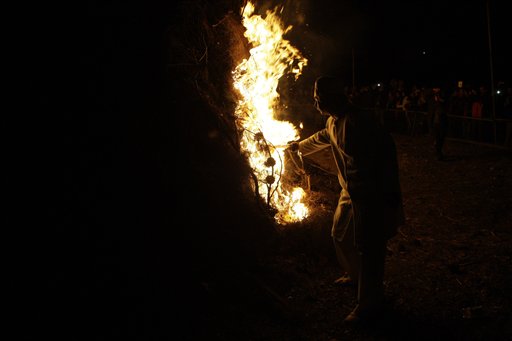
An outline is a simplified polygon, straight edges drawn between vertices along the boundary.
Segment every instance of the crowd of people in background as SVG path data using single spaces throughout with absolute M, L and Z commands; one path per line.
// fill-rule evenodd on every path
M 374 83 L 357 87 L 349 87 L 345 89 L 351 97 L 353 102 L 358 106 L 375 112 L 376 118 L 384 124 L 385 114 L 397 120 L 404 118 L 408 133 L 413 134 L 423 132 L 431 134 L 435 139 L 437 158 L 442 159 L 442 147 L 444 143 L 444 138 L 448 133 L 461 138 L 479 141 L 490 140 L 493 133 L 489 122 L 498 124 L 499 143 L 511 148 L 512 126 L 512 85 L 507 85 L 503 82 L 498 82 L 493 97 L 490 89 L 484 85 L 474 86 L 470 84 L 465 84 L 461 81 L 455 82 L 453 87 L 443 87 L 439 84 L 429 87 L 413 84 L 407 87 L 403 80 L 392 80 L 387 84 Z

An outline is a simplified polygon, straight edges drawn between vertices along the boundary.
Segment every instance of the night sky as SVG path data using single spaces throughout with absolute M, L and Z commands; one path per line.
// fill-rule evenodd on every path
M 507 17 L 506 2 L 493 0 L 417 1 L 335 0 L 257 1 L 261 12 L 277 5 L 284 5 L 283 22 L 294 27 L 287 37 L 310 60 L 309 73 L 338 73 L 351 78 L 353 70 L 358 84 L 397 78 L 427 83 L 439 81 L 452 84 L 458 80 L 473 80 L 477 83 L 490 83 L 489 47 L 486 4 L 489 3 L 489 10 L 495 83 L 501 80 L 511 83 L 512 75 L 510 64 L 512 57 L 508 44 L 511 32 Z M 74 82 L 78 79 L 86 79 L 89 83 L 86 89 L 96 95 L 100 89 L 113 89 L 118 77 L 127 78 L 121 85 L 127 84 L 143 74 L 160 72 L 155 63 L 163 63 L 167 47 L 162 40 L 167 27 L 172 27 L 178 4 L 170 1 L 157 1 L 150 4 L 139 1 L 91 2 L 73 10 L 74 15 L 61 15 L 57 6 L 41 5 L 23 20 L 27 25 L 25 45 L 28 49 L 27 58 L 29 77 L 44 78 L 50 81 L 56 76 L 63 77 L 62 82 Z
M 365 83 L 399 78 L 425 84 L 439 83 L 452 85 L 459 80 L 490 84 L 489 41 L 488 37 L 487 0 L 425 1 L 345 1 L 325 0 L 319 1 L 286 2 L 285 19 L 295 27 L 289 37 L 320 70 L 344 75 L 352 73 L 352 62 L 354 62 L 356 83 Z M 512 57 L 508 47 L 510 35 L 504 2 L 489 0 L 489 12 L 495 84 L 499 80 L 510 81 L 511 72 L 510 61 Z

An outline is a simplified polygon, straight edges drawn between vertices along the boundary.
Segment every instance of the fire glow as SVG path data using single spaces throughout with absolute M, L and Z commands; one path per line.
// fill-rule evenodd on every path
M 292 187 L 284 183 L 282 177 L 285 171 L 284 153 L 288 143 L 299 139 L 299 131 L 291 122 L 275 120 L 275 114 L 274 110 L 279 102 L 279 94 L 277 90 L 279 79 L 286 74 L 293 74 L 296 80 L 301 74 L 303 67 L 307 65 L 307 61 L 301 54 L 299 50 L 292 46 L 288 40 L 283 39 L 283 35 L 291 30 L 292 26 L 284 27 L 277 13 L 277 8 L 272 11 L 267 11 L 265 17 L 254 14 L 255 8 L 249 1 L 243 9 L 243 24 L 246 29 L 244 34 L 253 47 L 250 51 L 250 57 L 242 61 L 233 71 L 234 87 L 239 91 L 241 96 L 235 112 L 238 128 L 241 132 L 240 141 L 242 151 L 247 154 L 251 166 L 258 180 L 259 193 L 266 202 L 277 211 L 275 218 L 281 224 L 300 221 L 308 216 L 308 209 L 304 203 L 306 192 L 300 187 Z

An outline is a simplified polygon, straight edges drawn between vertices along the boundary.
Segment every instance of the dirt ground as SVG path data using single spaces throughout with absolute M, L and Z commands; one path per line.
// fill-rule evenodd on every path
M 240 293 L 216 291 L 215 286 L 209 287 L 210 307 L 210 337 L 222 340 L 503 340 L 512 339 L 512 195 L 512 163 L 510 151 L 450 140 L 445 145 L 446 161 L 437 161 L 433 152 L 431 138 L 425 135 L 411 136 L 394 133 L 399 160 L 401 181 L 406 213 L 406 225 L 401 228 L 398 235 L 389 242 L 385 281 L 389 310 L 374 324 L 355 328 L 344 325 L 341 321 L 355 305 L 355 288 L 338 286 L 333 282 L 340 274 L 329 235 L 330 222 L 338 191 L 336 177 L 314 168 L 310 171 L 312 194 L 317 196 L 317 210 L 307 221 L 299 225 L 283 228 L 277 256 L 271 258 L 257 270 L 239 279 Z

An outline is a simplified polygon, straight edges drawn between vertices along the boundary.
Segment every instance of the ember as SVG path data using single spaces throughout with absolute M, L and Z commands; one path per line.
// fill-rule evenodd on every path
M 250 50 L 250 57 L 242 61 L 233 71 L 234 87 L 240 92 L 241 98 L 236 108 L 237 126 L 240 132 L 240 142 L 242 151 L 247 155 L 251 166 L 261 186 L 260 195 L 265 199 L 267 203 L 277 211 L 275 218 L 281 224 L 300 221 L 308 216 L 308 209 L 303 201 L 306 193 L 302 187 L 295 187 L 291 184 L 286 182 L 284 177 L 286 165 L 284 155 L 287 144 L 291 141 L 299 139 L 299 131 L 291 122 L 275 120 L 276 114 L 274 110 L 279 101 L 279 94 L 277 90 L 279 79 L 286 74 L 293 74 L 296 80 L 301 75 L 303 67 L 307 65 L 307 61 L 301 54 L 299 50 L 292 46 L 288 40 L 283 39 L 283 35 L 292 29 L 292 25 L 285 28 L 277 14 L 278 8 L 266 12 L 265 18 L 254 13 L 256 7 L 249 1 L 243 9 L 243 24 L 246 29 L 245 36 L 254 47 Z

